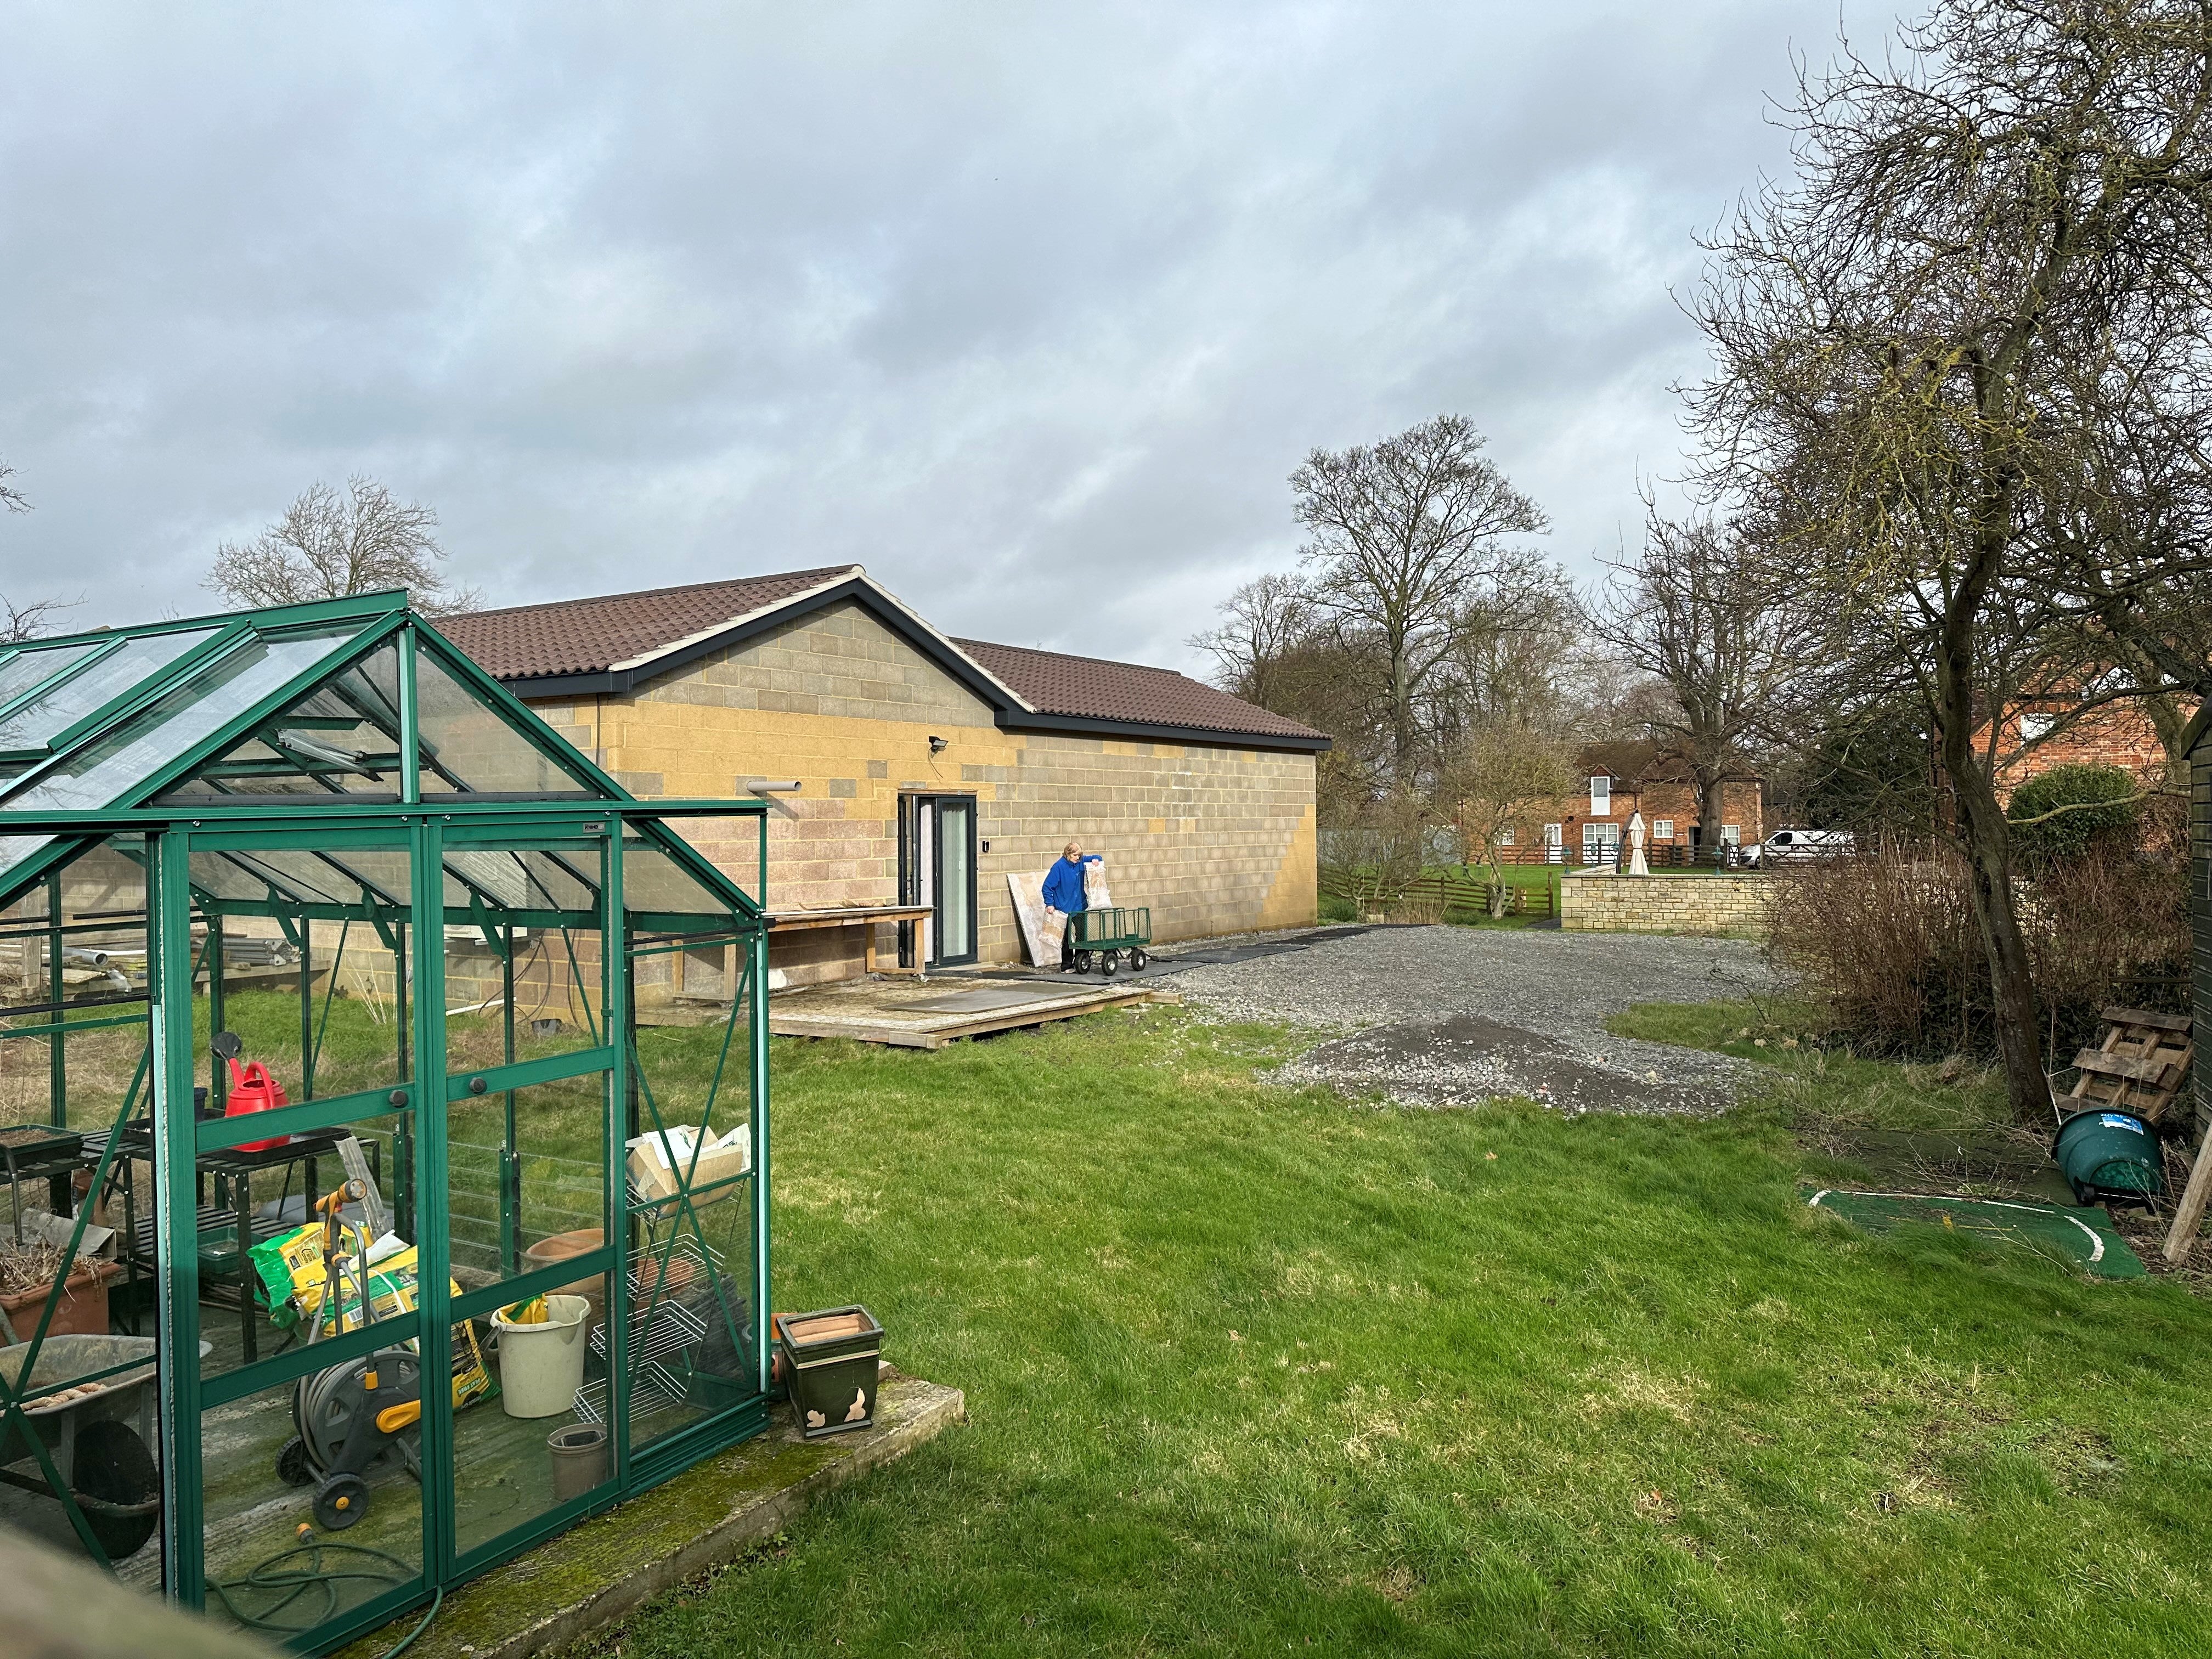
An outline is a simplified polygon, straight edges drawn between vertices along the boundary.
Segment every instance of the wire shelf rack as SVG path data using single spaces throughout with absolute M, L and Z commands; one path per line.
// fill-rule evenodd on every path
M 684 1383 L 656 1361 L 647 1361 L 637 1365 L 630 1393 L 629 1411 L 633 1418 L 685 1404 L 687 1398 Z M 591 1380 L 578 1390 L 574 1401 L 574 1413 L 584 1422 L 605 1425 L 609 1421 L 608 1379 Z
M 661 1301 L 650 1310 L 633 1309 L 629 1319 L 629 1352 L 635 1364 L 649 1364 L 702 1341 L 708 1332 L 707 1323 L 690 1309 L 672 1301 Z M 591 1352 L 604 1360 L 608 1357 L 607 1328 L 604 1324 L 594 1327 L 590 1338 Z

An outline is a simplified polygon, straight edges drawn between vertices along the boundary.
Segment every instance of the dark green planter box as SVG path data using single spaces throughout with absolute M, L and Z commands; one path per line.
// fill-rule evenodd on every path
M 777 1343 L 784 1361 L 788 1392 L 805 1438 L 872 1427 L 883 1328 L 862 1305 L 852 1306 L 777 1317 Z

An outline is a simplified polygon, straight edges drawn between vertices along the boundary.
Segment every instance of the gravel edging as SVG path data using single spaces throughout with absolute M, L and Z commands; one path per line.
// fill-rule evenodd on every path
M 1603 1019 L 1642 1001 L 1696 1002 L 1775 992 L 1781 985 L 1755 944 L 1737 940 L 1638 934 L 1434 927 L 1382 927 L 1249 961 L 1197 966 L 1176 975 L 1186 999 L 1222 1018 L 1282 1023 L 1334 1036 L 1271 1074 L 1286 1084 L 1324 1083 L 1352 1093 L 1377 1090 L 1406 1104 L 1449 1108 L 1524 1095 L 1571 1113 L 1590 1110 L 1705 1115 L 1727 1108 L 1749 1066 L 1729 1056 L 1613 1036 Z

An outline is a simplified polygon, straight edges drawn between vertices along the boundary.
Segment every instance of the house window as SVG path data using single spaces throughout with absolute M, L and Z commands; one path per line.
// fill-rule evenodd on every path
M 1722 827 L 1722 840 L 1726 845 L 1735 846 L 1741 844 L 1741 825 L 1733 823 L 1724 823 Z
M 1653 836 L 1655 840 L 1671 840 L 1674 836 L 1674 821 L 1668 818 L 1661 818 L 1654 820 L 1653 830 Z
M 2056 716 L 2051 714 L 2032 713 L 2021 714 L 2018 724 L 2020 737 L 2022 744 L 2031 744 L 2040 741 L 2050 734 L 2056 724 Z
M 1503 829 L 1498 834 L 1497 844 L 1501 847 L 1510 847 L 1515 844 L 1515 831 L 1514 827 L 1509 826 Z
M 1583 860 L 1585 865 L 1617 863 L 1620 840 L 1620 825 L 1610 823 L 1584 823 L 1582 832 Z
M 1600 774 L 1591 776 L 1589 782 L 1590 814 L 1594 817 L 1604 817 L 1609 815 L 1611 809 L 1611 779 L 1608 775 Z

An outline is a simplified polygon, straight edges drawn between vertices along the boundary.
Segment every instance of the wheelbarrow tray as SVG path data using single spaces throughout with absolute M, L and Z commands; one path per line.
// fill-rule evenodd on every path
M 1130 950 L 1148 946 L 1152 941 L 1149 906 L 1100 908 L 1075 913 L 1070 918 L 1073 949 L 1098 951 Z
M 66 1334 L 46 1339 L 27 1378 L 30 1388 L 52 1386 L 136 1360 L 143 1364 L 84 1385 L 82 1392 L 36 1401 L 23 1407 L 23 1418 L 38 1433 L 65 1480 L 76 1467 L 77 1435 L 90 1424 L 112 1421 L 124 1424 L 148 1449 L 156 1443 L 153 1422 L 155 1338 Z M 161 1507 L 158 1494 L 139 1503 L 115 1503 L 74 1489 L 70 1494 L 98 1532 L 108 1539 L 142 1537 L 147 1519 Z M 14 1419 L 0 1424 L 0 1484 L 58 1499 Z M 0 1374 L 12 1388 L 18 1385 L 29 1343 L 0 1348 Z

